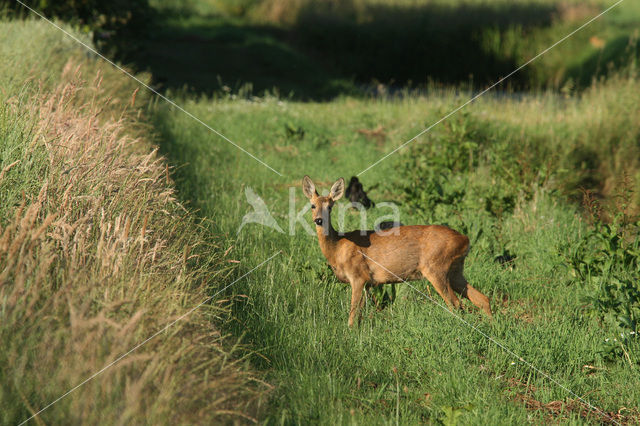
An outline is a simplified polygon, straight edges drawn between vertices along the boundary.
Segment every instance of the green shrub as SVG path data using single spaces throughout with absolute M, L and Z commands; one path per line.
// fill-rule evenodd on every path
M 480 121 L 470 114 L 460 113 L 457 117 L 444 124 L 444 134 L 436 136 L 427 142 L 413 144 L 409 155 L 398 156 L 399 178 L 393 184 L 401 188 L 405 201 L 409 206 L 423 209 L 432 213 L 429 219 L 438 221 L 447 219 L 461 211 L 470 210 L 495 218 L 500 218 L 503 214 L 512 212 L 519 197 L 530 198 L 534 186 L 542 182 L 546 173 L 539 168 L 535 173 L 522 169 L 517 159 L 517 152 L 520 148 L 507 139 L 499 140 L 496 130 L 491 128 L 489 123 Z
M 24 0 L 23 2 L 44 16 L 50 19 L 56 18 L 77 25 L 85 32 L 93 32 L 93 42 L 101 48 L 106 49 L 112 49 L 116 48 L 120 51 L 130 45 L 136 35 L 148 28 L 152 12 L 147 0 L 73 0 L 61 1 L 39 0 Z M 18 16 L 27 16 L 31 13 L 22 5 L 12 0 L 0 0 L 0 9 L 8 10 L 11 15 Z
M 600 218 L 596 219 L 593 226 L 577 244 L 565 247 L 567 260 L 575 279 L 583 288 L 586 294 L 583 299 L 589 304 L 590 312 L 598 316 L 610 330 L 614 330 L 614 335 L 603 342 L 602 352 L 605 358 L 611 359 L 623 356 L 631 363 L 640 363 L 640 340 L 637 335 L 640 328 L 640 232 L 640 221 L 635 222 L 628 220 L 623 213 L 618 213 L 610 223 L 605 223 Z

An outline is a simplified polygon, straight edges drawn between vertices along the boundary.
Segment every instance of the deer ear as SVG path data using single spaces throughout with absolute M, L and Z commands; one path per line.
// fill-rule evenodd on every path
M 333 185 L 330 192 L 330 196 L 334 202 L 340 199 L 344 195 L 345 189 L 345 182 L 343 178 L 339 178 Z
M 313 182 L 310 177 L 305 175 L 302 182 L 302 189 L 305 196 L 310 199 L 315 195 L 317 195 L 317 192 L 315 188 L 315 184 Z

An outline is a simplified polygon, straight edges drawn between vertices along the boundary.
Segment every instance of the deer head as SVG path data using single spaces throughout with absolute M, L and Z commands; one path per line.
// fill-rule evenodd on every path
M 309 176 L 304 176 L 302 184 L 303 193 L 311 200 L 312 215 L 313 221 L 317 227 L 321 227 L 325 235 L 327 235 L 332 231 L 330 216 L 331 210 L 335 202 L 341 198 L 344 194 L 345 188 L 345 182 L 343 178 L 339 178 L 333 185 L 328 196 L 320 196 L 317 191 L 313 182 Z

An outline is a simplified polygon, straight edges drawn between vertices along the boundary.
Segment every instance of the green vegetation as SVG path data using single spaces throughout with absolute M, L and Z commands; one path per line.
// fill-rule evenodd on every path
M 226 266 L 217 242 L 203 233 L 175 199 L 164 162 L 150 149 L 149 141 L 134 137 L 150 131 L 136 119 L 134 83 L 109 67 L 86 58 L 83 51 L 43 21 L 0 23 L 0 49 L 3 59 L 0 71 L 2 85 L 0 115 L 0 370 L 0 424 L 19 424 L 119 357 L 207 298 L 221 284 L 237 276 Z M 222 422 L 250 418 L 256 414 L 261 391 L 230 347 L 234 340 L 222 336 L 210 322 L 224 314 L 225 309 L 217 300 L 185 318 L 41 414 L 36 421 L 57 424 Z M 147 95 L 139 94 L 136 101 L 144 103 Z
M 282 96 L 305 100 L 327 100 L 343 94 L 395 92 L 408 86 L 421 89 L 429 82 L 460 85 L 478 90 L 506 75 L 611 5 L 610 1 L 499 0 L 495 1 L 409 0 L 382 1 L 374 0 L 333 1 L 319 0 L 257 0 L 155 1 L 161 17 L 145 37 L 136 37 L 137 50 L 123 58 L 141 70 L 151 71 L 157 84 L 164 88 L 189 90 L 209 95 L 227 90 L 259 95 L 276 90 Z M 553 49 L 510 78 L 503 86 L 516 90 L 561 89 L 568 93 L 583 89 L 596 80 L 626 66 L 638 56 L 637 17 L 640 13 L 640 3 L 625 2 L 564 42 L 561 49 Z
M 606 340 L 603 346 L 603 355 L 608 358 L 625 357 L 632 367 L 640 362 L 640 337 L 638 333 L 640 318 L 640 254 L 640 221 L 633 223 L 626 214 L 627 206 L 618 204 L 617 212 L 611 223 L 604 223 L 601 218 L 602 214 L 598 209 L 594 225 L 580 242 L 574 245 L 565 247 L 564 253 L 568 253 L 567 257 L 575 275 L 586 288 L 586 300 L 591 308 L 591 312 L 598 315 L 609 327 L 617 330 L 613 337 Z M 597 201 L 591 200 L 591 206 L 597 208 Z
M 20 0 L 20 3 L 14 0 L 0 0 L 0 14 L 15 17 L 29 17 L 32 13 L 22 3 L 42 15 L 51 19 L 60 19 L 73 24 L 78 32 L 92 36 L 92 42 L 103 50 L 118 51 L 127 51 L 132 48 L 132 41 L 144 33 L 149 22 L 153 20 L 154 11 L 149 5 L 148 0 L 77 0 L 61 1 L 39 0 Z
M 396 301 L 380 312 L 369 303 L 360 329 L 347 330 L 349 287 L 338 282 L 327 267 L 314 237 L 306 235 L 299 224 L 293 237 L 256 224 L 247 224 L 237 236 L 243 215 L 253 210 L 244 196 L 248 186 L 261 196 L 282 228 L 288 230 L 289 186 L 296 187 L 296 213 L 307 203 L 298 186 L 304 173 L 321 182 L 324 190 L 338 177 L 357 173 L 467 99 L 456 92 L 435 91 L 429 95 L 361 100 L 346 97 L 329 103 L 298 103 L 271 97 L 237 100 L 231 95 L 225 98 L 180 101 L 186 108 L 285 175 L 281 178 L 181 114 L 160 103 L 154 108 L 155 126 L 163 136 L 162 148 L 177 167 L 175 177 L 181 194 L 206 218 L 213 233 L 225 236 L 233 258 L 250 268 L 278 250 L 284 250 L 277 263 L 256 272 L 256 283 L 234 286 L 238 301 L 231 315 L 230 330 L 259 351 L 253 364 L 268 371 L 268 381 L 277 385 L 266 419 L 273 422 L 380 423 L 393 421 L 398 413 L 403 422 L 443 422 L 454 411 L 461 422 L 478 424 L 540 422 L 551 415 L 568 421 L 603 420 L 602 415 L 587 413 L 577 398 L 526 366 L 409 287 L 398 285 Z M 574 276 L 565 249 L 582 241 L 589 228 L 570 199 L 578 198 L 579 188 L 596 180 L 610 181 L 615 187 L 617 176 L 636 173 L 638 128 L 626 111 L 638 109 L 637 82 L 634 76 L 617 78 L 588 90 L 580 99 L 549 93 L 537 96 L 481 98 L 460 115 L 360 176 L 373 200 L 399 202 L 404 224 L 446 223 L 470 236 L 473 246 L 467 262 L 467 279 L 490 298 L 497 317 L 492 323 L 468 306 L 462 318 L 496 339 L 571 390 L 614 416 L 623 407 L 636 407 L 640 377 L 624 358 L 603 354 L 604 343 L 618 332 L 617 326 L 602 322 L 585 305 L 584 298 L 595 293 Z M 504 267 L 493 260 L 506 251 L 516 256 L 514 269 Z M 344 229 L 358 228 L 360 216 L 348 213 Z M 379 207 L 369 212 L 369 225 L 390 211 Z M 638 418 L 637 409 L 622 410 L 619 420 Z M 417 288 L 428 294 L 429 285 L 422 281 Z
M 502 92 L 483 96 L 400 151 L 359 176 L 377 207 L 367 212 L 367 228 L 392 212 L 382 202 L 397 204 L 403 224 L 444 223 L 470 236 L 472 247 L 466 263 L 466 279 L 489 298 L 496 316 L 492 322 L 464 301 L 464 311 L 450 313 L 425 281 L 398 286 L 382 304 L 369 298 L 360 328 L 346 327 L 350 293 L 327 266 L 316 241 L 294 217 L 308 204 L 299 187 L 306 173 L 325 191 L 338 178 L 357 174 L 467 100 L 482 86 L 506 74 L 602 10 L 609 2 L 526 0 L 516 2 L 454 1 L 189 0 L 152 3 L 157 11 L 148 33 L 117 56 L 150 73 L 152 81 L 181 106 L 282 173 L 280 177 L 161 99 L 135 94 L 131 81 L 79 54 L 78 46 L 34 22 L 5 24 L 0 51 L 10 59 L 0 73 L 6 101 L 0 117 L 2 135 L 0 195 L 0 263 L 0 341 L 6 349 L 0 355 L 0 410 L 3 422 L 20 421 L 182 313 L 276 254 L 275 258 L 228 289 L 220 299 L 196 313 L 43 414 L 44 421 L 186 423 L 254 419 L 269 424 L 386 424 L 390 423 L 481 424 L 640 422 L 640 373 L 638 260 L 640 196 L 640 85 L 636 69 L 639 5 L 627 2 L 517 74 Z M 251 191 L 260 196 L 282 231 L 242 220 L 252 209 L 247 198 Z M 360 228 L 361 214 L 352 211 L 339 226 L 343 230 Z M 89 81 L 100 67 L 105 77 L 82 85 L 74 73 L 78 63 Z M 174 168 L 168 169 L 148 148 L 152 138 Z M 273 390 L 267 395 L 249 381 L 252 370 Z M 173 197 L 169 169 L 181 201 L 199 220 L 183 212 Z M 533 365 L 535 369 L 486 338 L 482 332 Z M 23 83 L 25 75 L 44 84 Z M 603 410 L 591 410 L 579 396 Z

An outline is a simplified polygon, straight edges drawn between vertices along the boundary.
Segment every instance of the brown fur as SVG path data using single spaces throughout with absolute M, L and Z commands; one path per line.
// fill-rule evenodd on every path
M 337 233 L 331 224 L 330 212 L 334 202 L 341 198 L 344 192 L 344 181 L 341 177 L 332 187 L 329 195 L 325 197 L 319 196 L 311 179 L 306 175 L 303 180 L 303 191 L 314 207 L 312 211 L 321 250 L 339 280 L 350 283 L 352 292 L 349 326 L 353 325 L 364 301 L 363 292 L 365 285 L 376 286 L 382 284 L 414 280 L 426 278 L 450 307 L 460 308 L 460 302 L 455 292 L 467 298 L 475 305 L 483 310 L 488 316 L 492 316 L 488 298 L 483 294 L 468 284 L 463 275 L 464 260 L 469 250 L 469 238 L 446 226 L 430 225 L 400 226 L 392 232 L 376 233 L 372 231 L 355 231 L 343 234 Z

